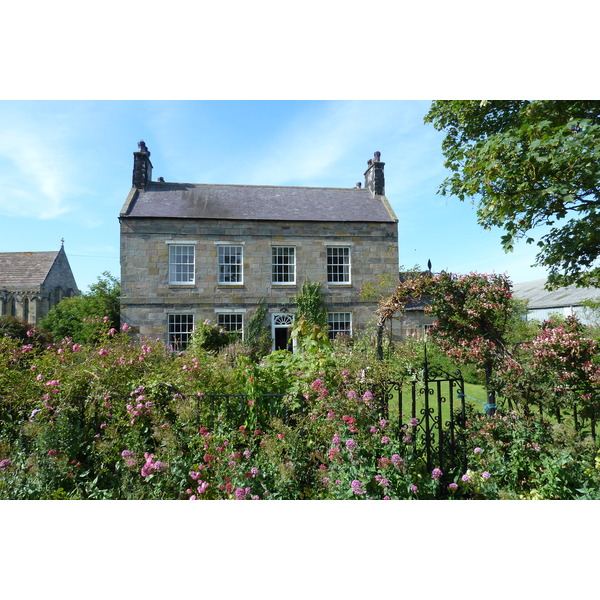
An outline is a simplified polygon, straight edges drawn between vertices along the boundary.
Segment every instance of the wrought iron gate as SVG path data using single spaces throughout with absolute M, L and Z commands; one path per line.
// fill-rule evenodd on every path
M 414 453 L 421 457 L 429 471 L 436 467 L 444 470 L 459 465 L 466 470 L 465 440 L 463 434 L 466 419 L 464 387 L 464 381 L 459 369 L 453 375 L 437 367 L 431 367 L 426 360 L 422 372 L 389 384 L 388 395 L 391 402 L 397 402 L 398 416 L 397 433 L 404 442 L 412 445 Z

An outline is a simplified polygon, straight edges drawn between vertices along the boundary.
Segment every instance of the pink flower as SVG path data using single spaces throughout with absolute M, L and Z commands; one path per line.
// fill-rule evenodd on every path
M 485 471 L 482 474 L 482 478 L 486 480 L 490 478 L 491 476 L 489 472 Z
M 338 447 L 334 447 L 329 450 L 328 451 L 328 456 L 330 461 L 336 460 L 335 459 L 340 451 Z
M 248 487 L 244 489 L 242 488 L 236 488 L 235 493 L 236 499 L 241 500 L 242 500 L 246 499 L 251 489 L 252 488 Z
M 474 450 L 474 453 L 477 454 L 482 452 L 482 448 L 478 447 L 477 446 Z
M 124 323 L 121 328 L 123 331 L 127 331 L 128 330 L 132 328 L 126 323 Z
M 432 479 L 436 480 L 437 481 L 443 474 L 443 472 L 438 468 L 434 468 L 432 472 Z
M 355 449 L 356 447 L 356 443 L 354 440 L 350 439 L 349 438 L 346 442 L 346 447 L 348 451 L 352 453 Z
M 418 487 L 416 485 L 412 484 L 409 489 L 411 492 L 416 493 L 418 491 Z
M 363 488 L 363 484 L 358 480 L 353 480 L 351 483 L 351 487 L 355 495 L 362 495 L 366 494 L 366 492 Z
M 285 436 L 285 434 L 281 433 L 279 433 L 278 436 L 279 439 L 283 439 Z
M 104 356 L 108 355 L 108 351 L 103 348 L 101 348 L 98 353 L 100 356 Z

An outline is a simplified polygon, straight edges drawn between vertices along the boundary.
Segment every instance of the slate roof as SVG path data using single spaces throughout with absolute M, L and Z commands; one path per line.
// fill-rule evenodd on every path
M 596 299 L 600 298 L 600 288 L 579 288 L 573 285 L 561 288 L 551 291 L 544 289 L 546 278 L 522 283 L 513 284 L 513 295 L 518 299 L 525 300 L 529 300 L 528 308 L 533 309 L 575 306 L 581 305 L 582 301 L 586 299 L 592 298 Z
M 138 190 L 124 205 L 121 217 L 189 218 L 200 219 L 303 221 L 364 222 L 398 222 L 385 196 L 373 196 L 368 189 L 232 185 L 167 183 L 151 182 L 142 190 Z
M 0 288 L 10 289 L 15 288 L 24 288 L 31 289 L 44 283 L 46 278 L 60 251 L 47 251 L 45 252 L 16 252 L 0 253 Z

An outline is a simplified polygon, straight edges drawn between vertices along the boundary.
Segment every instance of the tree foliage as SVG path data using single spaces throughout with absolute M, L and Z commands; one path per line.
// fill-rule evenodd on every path
M 118 280 L 108 272 L 104 272 L 95 283 L 89 286 L 89 291 L 81 296 L 63 299 L 58 305 L 51 309 L 39 325 L 56 339 L 68 337 L 79 343 L 97 341 L 101 332 L 113 328 L 118 330 L 120 325 L 120 285 Z
M 477 200 L 477 221 L 485 228 L 499 227 L 505 230 L 502 240 L 505 251 L 513 251 L 515 240 L 524 238 L 527 243 L 537 242 L 539 249 L 535 264 L 549 268 L 548 286 L 557 287 L 572 284 L 587 286 L 600 285 L 600 118 L 600 101 L 467 101 L 434 101 L 424 120 L 446 134 L 442 144 L 446 167 L 452 172 L 440 187 L 441 195 L 455 195 L 462 201 L 469 199 Z M 545 233 L 534 238 L 535 229 L 543 226 Z

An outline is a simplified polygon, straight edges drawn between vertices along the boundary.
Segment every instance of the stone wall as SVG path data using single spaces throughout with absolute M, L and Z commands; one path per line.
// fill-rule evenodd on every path
M 360 301 L 360 292 L 363 285 L 381 274 L 397 274 L 398 268 L 397 223 L 335 223 L 168 219 L 145 219 L 121 218 L 121 284 L 122 320 L 132 326 L 141 335 L 166 340 L 167 314 L 178 311 L 194 313 L 196 322 L 207 319 L 214 322 L 216 310 L 251 310 L 263 299 L 270 313 L 288 310 L 293 313 L 293 299 L 304 281 L 321 282 L 325 293 L 327 306 L 330 311 L 352 312 L 353 329 L 360 328 L 373 319 L 376 303 Z M 195 283 L 170 285 L 168 281 L 169 242 L 195 245 Z M 222 242 L 243 246 L 243 284 L 218 284 L 217 246 Z M 296 250 L 296 284 L 271 284 L 271 247 L 279 245 L 295 246 Z M 327 284 L 327 247 L 337 245 L 350 247 L 351 265 L 351 281 L 347 284 Z

